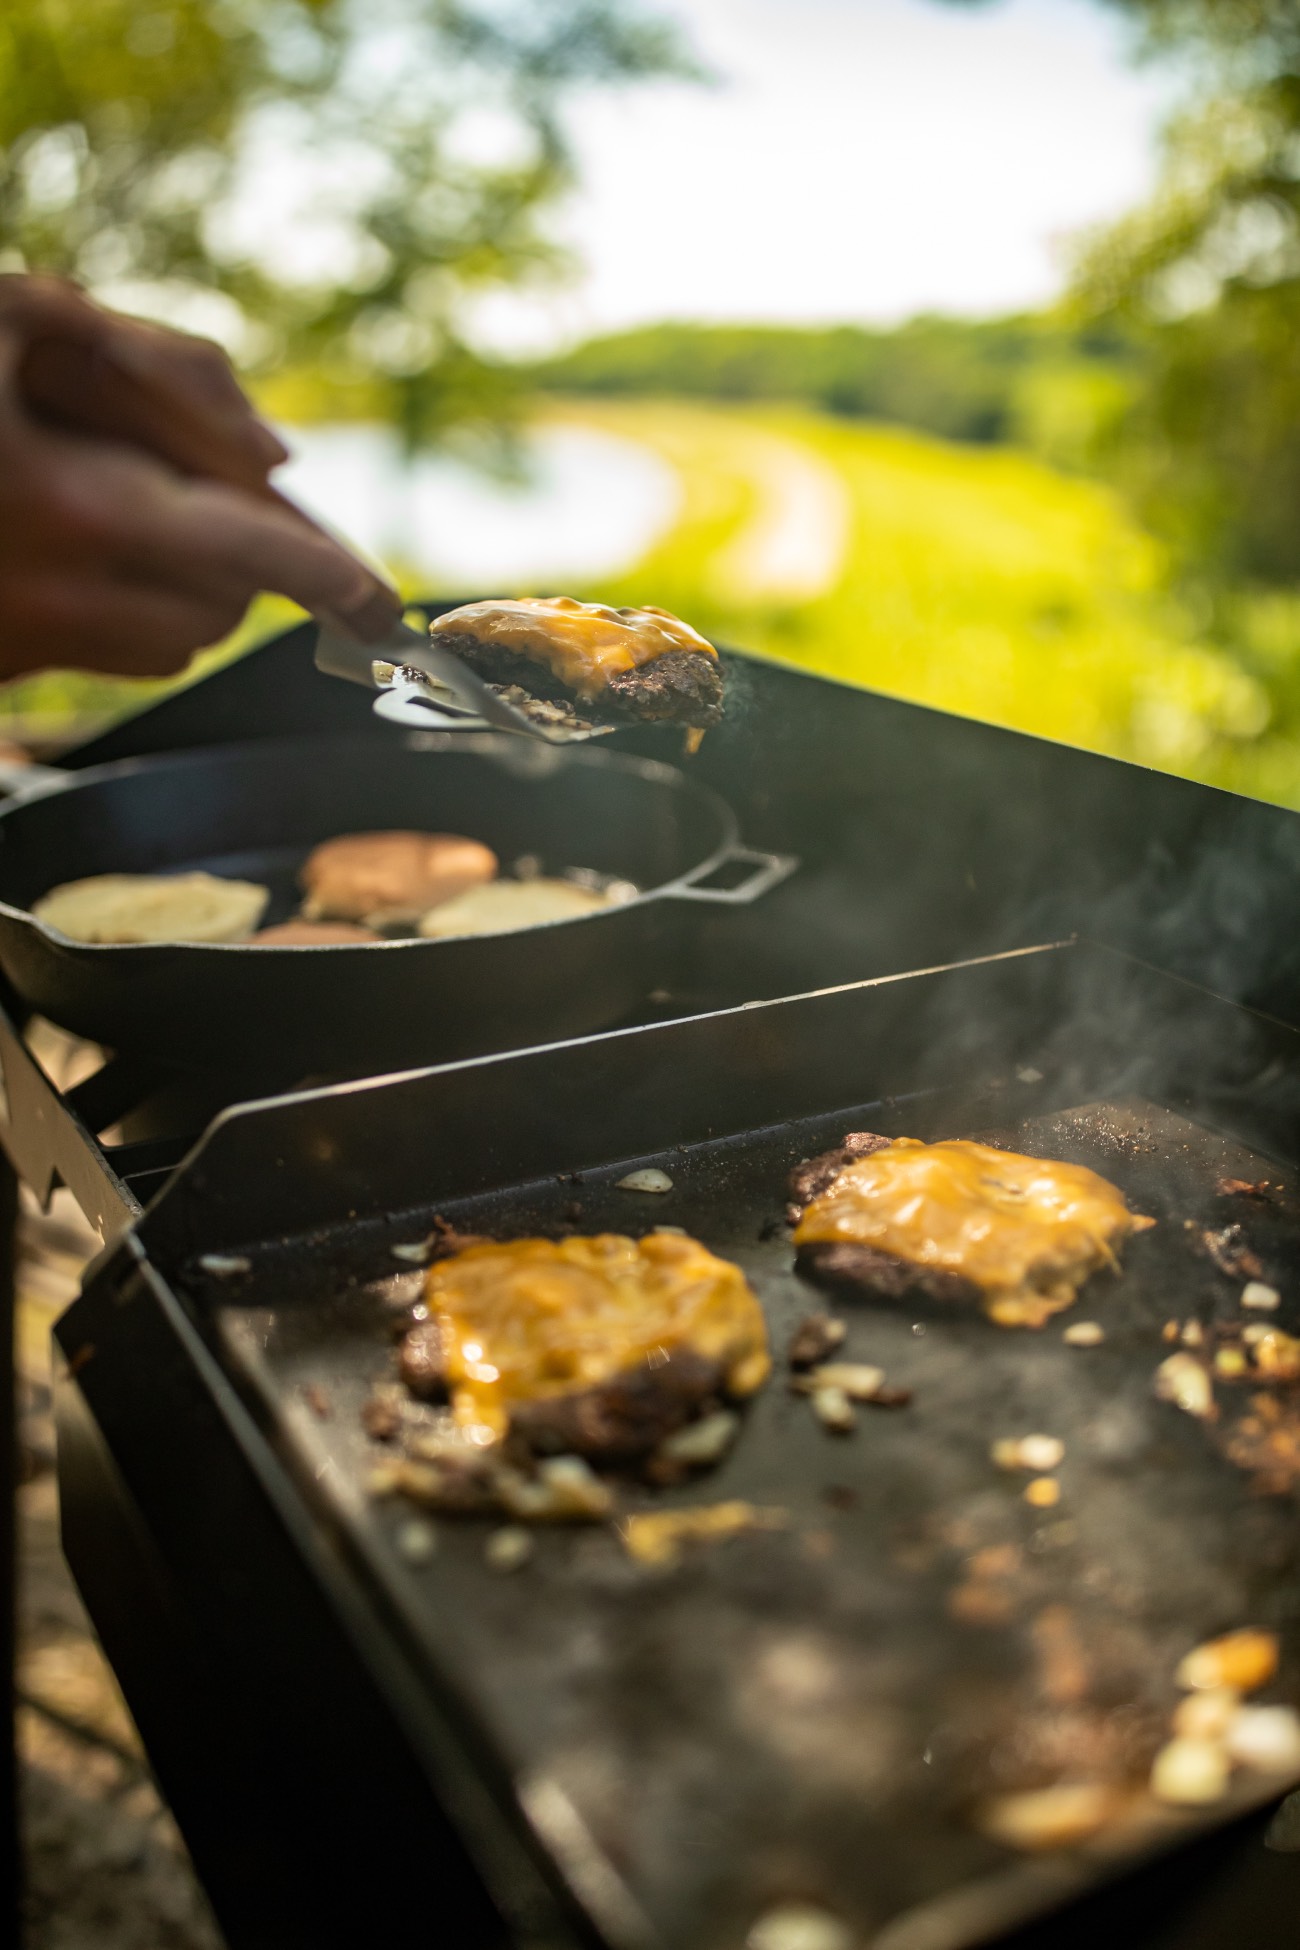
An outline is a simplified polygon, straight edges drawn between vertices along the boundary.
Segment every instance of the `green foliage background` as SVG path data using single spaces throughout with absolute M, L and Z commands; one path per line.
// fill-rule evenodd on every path
M 0 264 L 64 269 L 126 305 L 222 328 L 266 407 L 288 421 L 362 419 L 397 426 L 411 449 L 449 445 L 503 468 L 519 457 L 514 438 L 531 413 L 596 426 L 649 445 L 679 471 L 681 513 L 640 562 L 588 593 L 668 602 L 720 637 L 824 670 L 1300 805 L 1300 0 L 1106 0 L 1133 22 L 1135 53 L 1182 62 L 1187 101 L 1167 133 L 1163 183 L 1150 206 L 1080 245 L 1070 295 L 1051 315 L 977 321 L 921 317 L 894 331 L 659 324 L 592 343 L 528 369 L 484 355 L 473 322 L 481 293 L 562 274 L 547 215 L 573 177 L 562 112 L 569 91 L 696 72 L 677 38 L 625 0 L 23 0 L 0 10 Z M 816 588 L 783 592 L 727 571 L 764 520 L 763 441 L 828 479 L 847 513 L 843 555 Z M 27 722 L 121 709 L 145 690 L 54 674 L 11 689 L 6 709 Z M 290 141 L 303 158 L 299 205 L 250 226 L 264 144 Z M 285 618 L 285 605 L 260 604 L 235 639 L 198 659 L 193 676 Z M 462 137 L 487 112 L 502 139 L 487 157 Z

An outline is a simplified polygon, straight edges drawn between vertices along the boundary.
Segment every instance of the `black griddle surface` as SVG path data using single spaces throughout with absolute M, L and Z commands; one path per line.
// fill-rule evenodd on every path
M 1030 1081 L 976 1099 L 935 1091 L 533 1182 L 402 1217 L 252 1249 L 247 1277 L 188 1279 L 228 1364 L 318 1512 L 493 1766 L 609 1943 L 731 1950 L 771 1903 L 822 1903 L 879 1950 L 929 1950 L 976 1941 L 1110 1874 L 1133 1854 L 1191 1837 L 1197 1821 L 1147 1812 L 1112 1842 L 1033 1861 L 1015 1856 L 979 1834 L 973 1813 L 989 1796 L 1090 1769 L 1061 1766 L 1104 1726 L 1145 1754 L 1168 1723 L 1176 1662 L 1196 1642 L 1246 1622 L 1282 1634 L 1285 1665 L 1268 1698 L 1300 1700 L 1300 1636 L 1294 1629 L 1300 1537 L 1290 1496 L 1259 1497 L 1204 1425 L 1152 1396 L 1166 1321 L 1240 1319 L 1240 1286 L 1196 1251 L 1187 1225 L 1239 1222 L 1285 1299 L 1276 1324 L 1300 1332 L 1300 1201 L 1294 1172 L 1185 1116 L 1135 1098 L 1050 1109 L 1050 1086 Z M 788 1527 L 689 1551 L 676 1569 L 654 1572 L 632 1563 L 611 1527 L 537 1529 L 532 1558 L 509 1576 L 484 1562 L 492 1521 L 439 1519 L 434 1560 L 414 1569 L 396 1547 L 413 1506 L 369 1497 L 366 1478 L 385 1451 L 364 1437 L 358 1415 L 372 1381 L 391 1375 L 393 1306 L 420 1283 L 390 1247 L 420 1237 L 434 1214 L 498 1237 L 680 1226 L 743 1267 L 765 1304 L 777 1367 L 723 1465 L 678 1490 L 624 1489 L 626 1511 L 742 1498 L 788 1512 Z M 852 1436 L 829 1435 L 785 1386 L 784 1348 L 797 1322 L 827 1300 L 795 1277 L 781 1210 L 789 1165 L 860 1127 L 927 1138 L 970 1135 L 1097 1168 L 1159 1224 L 1127 1245 L 1122 1276 L 1093 1279 L 1073 1308 L 1039 1333 L 1001 1330 L 980 1316 L 850 1301 L 833 1307 L 850 1325 L 843 1358 L 876 1362 L 915 1399 L 901 1410 L 862 1409 Z M 988 1453 L 994 1438 L 1052 1433 L 1066 1443 L 1058 1507 L 1035 1511 Z M 674 1181 L 665 1196 L 620 1192 L 614 1182 L 635 1164 L 658 1164 Z M 1244 1774 L 1215 1822 L 1288 1784 Z M 1272 1181 L 1267 1204 L 1218 1193 L 1223 1178 Z M 1081 1318 L 1104 1325 L 1101 1347 L 1071 1348 L 1061 1331 Z M 1224 1429 L 1246 1410 L 1249 1387 L 1219 1385 Z

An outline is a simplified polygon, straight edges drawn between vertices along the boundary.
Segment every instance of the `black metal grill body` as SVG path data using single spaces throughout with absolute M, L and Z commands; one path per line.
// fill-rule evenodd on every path
M 848 1002 L 824 1001 L 579 1046 L 556 1055 L 550 1094 L 519 1088 L 536 1056 L 341 1091 L 217 1122 L 202 1152 L 176 1171 L 209 1117 L 286 1079 L 224 1067 L 182 1084 L 146 1063 L 116 1064 L 65 1099 L 39 1073 L 13 1020 L 0 1022 L 11 1156 L 39 1194 L 62 1179 L 117 1245 L 60 1331 L 69 1371 L 59 1391 L 68 1555 L 234 1945 L 333 1944 L 414 1924 L 435 1943 L 631 1941 L 576 1862 L 521 1815 L 498 1757 L 452 1689 L 441 1694 L 389 1601 L 295 1478 L 177 1271 L 187 1255 L 337 1222 L 519 1182 L 569 1156 L 573 1170 L 627 1154 L 706 1138 L 684 1122 L 682 1049 L 699 1113 L 715 1131 L 750 1131 L 781 1067 L 777 1021 L 817 1026 L 798 1059 L 807 1094 L 780 1104 L 781 1120 L 852 1106 L 842 1086 Z M 1300 820 L 1282 811 L 768 665 L 729 658 L 733 714 L 695 761 L 699 777 L 732 805 L 754 845 L 801 855 L 804 870 L 756 909 L 701 914 L 666 997 L 646 998 L 629 1020 L 646 1022 L 1023 946 L 1080 929 L 1292 1022 L 1300 1022 Z M 1015 1941 L 1017 1947 L 1092 1943 L 1102 1929 L 1141 1950 L 1278 1950 L 1295 1939 L 1295 1865 L 1260 1846 L 1264 1818 L 1247 1813 L 1165 1866 L 1138 1871 Z M 1074 1040 L 1104 1024 L 1146 1041 L 1162 1012 L 1180 1023 L 1200 1102 L 1218 1101 L 1220 1125 L 1272 1158 L 1296 1156 L 1289 1039 L 1235 1010 L 1212 1009 L 1174 981 L 1121 1020 L 1108 984 L 1085 983 L 1064 1008 L 1054 974 L 1055 1016 Z M 73 764 L 314 729 L 385 739 L 360 693 L 311 677 L 309 633 L 298 631 L 84 748 Z M 894 1092 L 951 1087 L 1008 1058 L 1044 1016 L 1023 972 L 961 977 L 986 987 L 983 1004 L 926 1042 L 915 982 L 872 990 L 873 1041 Z M 637 1048 L 653 1058 L 639 1095 L 628 1095 L 602 1053 Z M 1162 1101 L 1160 1077 L 1111 1064 L 1106 1087 Z M 429 1182 L 430 1147 L 468 1175 Z M 483 1123 L 484 1091 L 522 1112 Z M 619 745 L 659 756 L 655 733 L 626 733 Z M 1260 1067 L 1258 1036 L 1282 1038 Z
M 737 1950 L 764 1903 L 810 1894 L 850 1917 L 865 1942 L 965 1946 L 1074 1896 L 1132 1949 L 1191 1944 L 1188 1892 L 1232 1847 L 1222 1839 L 1104 1894 L 1115 1860 L 1016 1867 L 953 1814 L 944 1782 L 932 1789 L 918 1758 L 946 1688 L 1007 1705 L 1025 1677 L 1008 1645 L 946 1624 L 942 1601 L 957 1571 L 941 1549 L 916 1582 L 889 1565 L 885 1539 L 923 1548 L 941 1519 L 976 1524 L 969 1549 L 1015 1532 L 1032 1555 L 1042 1534 L 1010 1492 L 1001 1511 L 985 1453 L 1004 1407 L 1089 1448 L 1088 1427 L 1121 1409 L 1141 1438 L 1079 1478 L 1078 1519 L 1090 1542 L 1044 1570 L 1041 1606 L 1099 1563 L 1148 1567 L 1138 1606 L 1155 1711 L 1185 1645 L 1246 1613 L 1300 1649 L 1300 1571 L 1290 1499 L 1252 1517 L 1247 1486 L 1192 1423 L 1149 1397 L 1163 1319 L 1173 1306 L 1232 1310 L 1237 1289 L 1193 1262 L 1180 1219 L 1213 1220 L 1219 1176 L 1273 1172 L 1285 1188 L 1266 1243 L 1269 1274 L 1290 1288 L 1300 1276 L 1300 1194 L 1274 1160 L 1297 1157 L 1296 1034 L 1105 950 L 1065 946 L 230 1111 L 60 1323 L 71 1556 L 89 1596 L 119 1587 L 118 1547 L 102 1547 L 91 1518 L 106 1451 L 196 1662 L 257 1729 L 245 1850 L 264 1847 L 261 1796 L 290 1793 L 305 1831 L 292 1875 L 299 1923 L 242 1914 L 204 1813 L 230 1768 L 199 1766 L 187 1685 L 138 1613 L 118 1626 L 141 1726 L 238 1942 L 343 1943 L 362 1899 L 384 1918 L 418 1915 L 429 1866 L 407 1838 L 445 1808 L 458 1841 L 439 1868 L 449 1941 L 491 1941 L 497 1923 L 472 1910 L 477 1875 L 516 1939 L 627 1950 Z M 1090 1371 L 1054 1337 L 1012 1336 L 973 1321 L 856 1315 L 852 1350 L 931 1395 L 929 1423 L 879 1423 L 839 1450 L 777 1386 L 762 1399 L 725 1470 L 686 1500 L 736 1495 L 790 1507 L 789 1535 L 729 1545 L 660 1583 L 628 1569 L 610 1533 L 545 1537 L 529 1580 L 507 1584 L 482 1566 L 483 1524 L 451 1527 L 430 1570 L 402 1570 L 394 1511 L 368 1502 L 358 1410 L 369 1381 L 387 1371 L 382 1287 L 391 1244 L 426 1230 L 434 1210 L 500 1231 L 554 1231 L 575 1195 L 591 1227 L 650 1224 L 614 1184 L 633 1161 L 664 1164 L 679 1186 L 652 1216 L 683 1224 L 752 1271 L 779 1344 L 807 1302 L 771 1229 L 792 1160 L 863 1125 L 925 1136 L 983 1131 L 1101 1166 L 1162 1221 L 1114 1295 L 1094 1298 L 1116 1344 Z M 813 1639 L 834 1671 L 830 1699 L 766 1733 L 743 1721 L 759 1669 Z M 1292 1941 L 1300 1869 L 1265 1852 L 1249 1794 L 1228 1809 L 1250 1869 L 1286 1900 L 1247 1942 L 1272 1950 Z M 898 1800 L 834 1772 L 875 1736 L 911 1756 Z M 195 1257 L 246 1256 L 254 1270 L 237 1292 Z M 863 1507 L 836 1532 L 823 1492 L 847 1484 Z

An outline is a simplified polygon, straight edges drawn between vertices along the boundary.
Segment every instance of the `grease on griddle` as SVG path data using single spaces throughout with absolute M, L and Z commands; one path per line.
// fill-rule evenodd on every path
M 654 1568 L 669 1568 L 679 1561 L 686 1545 L 722 1541 L 749 1530 L 781 1530 L 789 1525 L 789 1513 L 781 1507 L 761 1507 L 744 1500 L 732 1499 L 718 1504 L 636 1514 L 623 1518 L 617 1529 L 627 1551 L 640 1564 Z

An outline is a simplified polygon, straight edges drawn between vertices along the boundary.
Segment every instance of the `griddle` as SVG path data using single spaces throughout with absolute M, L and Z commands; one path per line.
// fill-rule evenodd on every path
M 150 1536 L 138 1563 L 167 1565 L 165 1602 L 142 1575 L 133 1599 L 198 1661 L 259 1682 L 274 1749 L 297 1737 L 299 1823 L 340 1797 L 371 1841 L 383 1822 L 362 1810 L 382 1792 L 393 1845 L 364 1893 L 373 1917 L 415 1913 L 422 1868 L 411 1856 L 417 1780 L 449 1829 L 437 1843 L 446 1942 L 600 1943 L 612 1950 L 737 1950 L 767 1907 L 795 1899 L 823 1904 L 874 1950 L 954 1950 L 1019 1926 L 1075 1897 L 1074 1922 L 1045 1922 L 1041 1942 L 1181 1943 L 1213 1845 L 1197 1834 L 1263 1832 L 1251 1809 L 1289 1784 L 1249 1777 L 1203 1821 L 1148 1819 L 1114 1842 L 1030 1863 L 983 1839 L 971 1819 L 983 1796 L 1023 1782 L 1025 1732 L 1043 1720 L 1032 1621 L 1064 1606 L 1091 1663 L 1090 1696 L 1149 1730 L 1169 1714 L 1176 1661 L 1196 1641 L 1243 1622 L 1279 1631 L 1286 1651 L 1276 1697 L 1300 1699 L 1300 1544 L 1292 1495 L 1260 1497 L 1203 1427 L 1150 1393 L 1165 1321 L 1233 1317 L 1240 1288 L 1197 1251 L 1187 1226 L 1240 1221 L 1284 1298 L 1281 1326 L 1300 1327 L 1297 1032 L 1121 954 L 1067 943 L 533 1051 L 233 1108 L 219 1120 L 59 1326 L 66 1465 L 74 1477 L 107 1444 L 123 1500 Z M 395 1545 L 406 1510 L 370 1498 L 359 1404 L 388 1365 L 393 1291 L 413 1275 L 391 1252 L 442 1217 L 503 1235 L 680 1224 L 745 1267 L 765 1303 L 777 1349 L 820 1297 L 794 1278 L 781 1222 L 785 1171 L 854 1127 L 922 1137 L 968 1134 L 1094 1165 L 1160 1224 L 1129 1244 L 1121 1278 L 1094 1280 L 1072 1314 L 1106 1324 L 1095 1350 L 930 1309 L 844 1304 L 850 1351 L 916 1391 L 910 1408 L 863 1412 L 853 1437 L 830 1436 L 776 1379 L 754 1406 L 728 1461 L 687 1489 L 624 1491 L 627 1509 L 744 1497 L 788 1512 L 787 1527 L 699 1550 L 661 1575 L 633 1566 L 609 1528 L 546 1533 L 513 1577 L 485 1565 L 486 1523 L 440 1521 L 437 1556 L 414 1570 Z M 335 1943 L 357 1926 L 342 1859 L 315 1863 L 316 1889 L 240 1941 Z M 1061 1506 L 1033 1513 L 987 1457 L 992 1439 L 1037 1429 L 1066 1440 Z M 1008 1622 L 976 1626 L 951 1611 L 978 1552 L 1019 1553 Z M 198 1789 L 180 1759 L 204 1724 L 141 1724 L 183 1822 Z M 674 1190 L 652 1201 L 616 1188 L 640 1164 L 661 1165 Z M 1226 1177 L 1276 1185 L 1268 1206 L 1243 1211 L 1217 1189 Z M 1293 1922 L 1279 1909 L 1251 1949 L 1292 1942 Z M 73 1561 L 94 1557 L 83 1514 Z M 249 1270 L 208 1271 L 214 1253 Z

